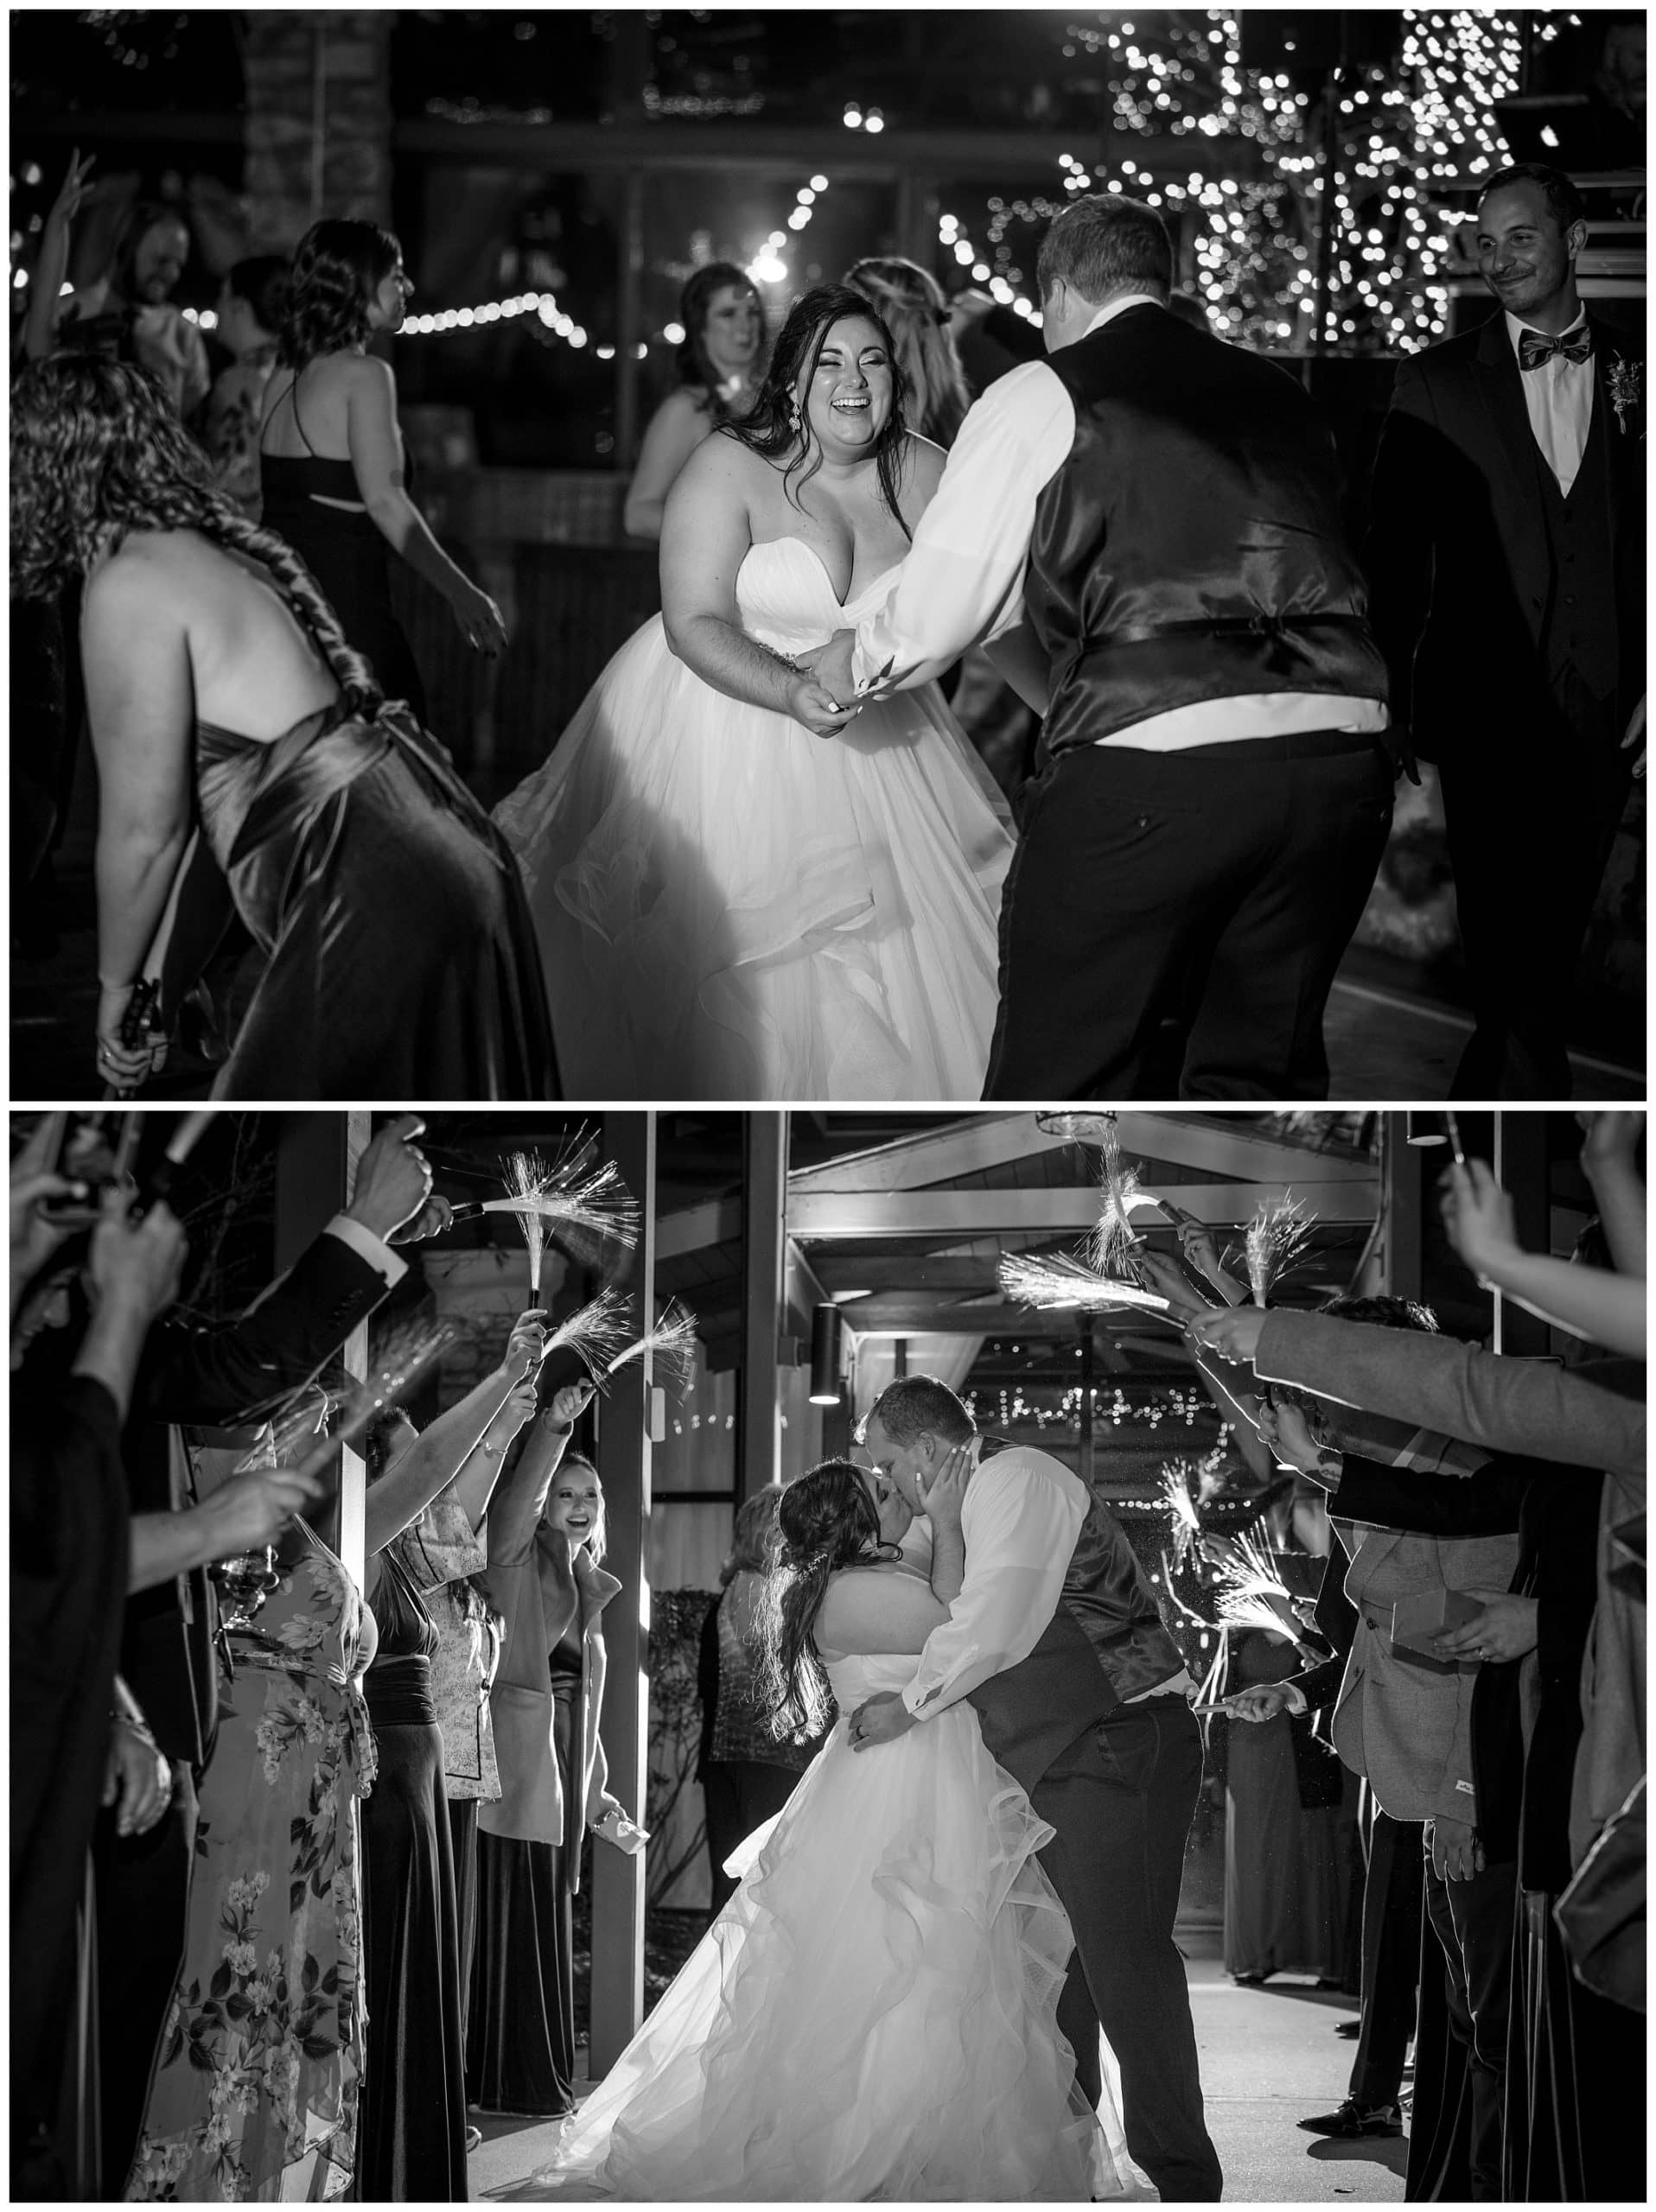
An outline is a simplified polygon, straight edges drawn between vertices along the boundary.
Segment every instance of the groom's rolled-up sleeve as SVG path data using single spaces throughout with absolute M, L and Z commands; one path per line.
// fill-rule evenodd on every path
M 852 668 L 859 686 L 880 679 L 882 690 L 911 687 L 941 674 L 970 644 L 1008 632 L 1022 620 L 1024 569 L 1038 496 L 1067 458 L 1076 434 L 1073 404 L 1065 386 L 1046 362 L 1033 362 L 999 378 L 967 413 L 935 496 L 921 518 L 895 584 L 881 606 L 857 625 Z
M 965 1580 L 950 1609 L 950 1618 L 929 1636 L 902 1700 L 917 1719 L 927 1719 L 959 1701 L 978 1685 L 1027 1657 L 1054 1618 L 1086 1508 L 1085 1490 L 1077 1479 L 1066 1485 L 1043 1469 L 1022 1466 L 998 1471 L 997 1460 L 977 1472 L 967 1491 L 963 1524 L 966 1539 Z

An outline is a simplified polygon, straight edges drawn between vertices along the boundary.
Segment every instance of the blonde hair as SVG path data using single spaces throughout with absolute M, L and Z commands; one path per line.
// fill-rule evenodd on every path
M 844 282 L 875 306 L 889 329 L 896 358 L 909 388 L 908 417 L 912 427 L 946 448 L 952 443 L 971 403 L 971 392 L 948 325 L 948 313 L 940 285 L 926 270 L 905 257 L 894 256 L 863 258 L 848 271 Z

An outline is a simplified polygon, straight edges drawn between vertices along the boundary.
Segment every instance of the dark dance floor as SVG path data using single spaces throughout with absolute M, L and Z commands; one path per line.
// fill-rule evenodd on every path
M 1356 946 L 1347 956 L 1329 1007 L 1327 1026 L 1334 1099 L 1377 1103 L 1443 1097 L 1470 1024 L 1455 996 L 1456 978 L 1385 953 Z M 97 1095 L 91 1046 L 97 990 L 92 891 L 89 866 L 71 855 L 61 866 L 53 912 L 56 945 L 39 942 L 44 914 L 14 915 L 10 976 L 11 1096 L 20 1103 L 85 1099 Z M 1646 1076 L 1635 1064 L 1625 1007 L 1582 995 L 1575 1004 L 1574 1096 L 1582 1100 L 1643 1099 Z M 205 1096 L 213 1079 L 210 1066 L 181 1055 L 153 1088 L 157 1099 Z

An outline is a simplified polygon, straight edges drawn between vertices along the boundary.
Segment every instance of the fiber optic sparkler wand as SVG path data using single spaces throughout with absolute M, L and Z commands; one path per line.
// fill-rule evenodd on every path
M 220 1109 L 208 1107 L 182 1116 L 168 1141 L 162 1158 L 149 1173 L 141 1190 L 138 1201 L 139 1210 L 147 1211 L 155 1203 L 169 1198 L 179 1176 L 203 1134 Z

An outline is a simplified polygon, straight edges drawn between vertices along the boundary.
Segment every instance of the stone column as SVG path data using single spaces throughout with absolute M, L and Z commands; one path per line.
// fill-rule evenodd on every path
M 389 46 L 394 10 L 324 11 L 254 10 L 245 17 L 246 117 L 245 185 L 249 204 L 249 252 L 290 252 L 309 225 L 324 215 L 363 217 L 390 226 L 392 173 Z

